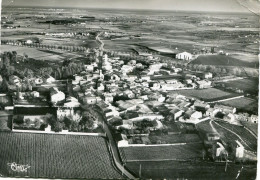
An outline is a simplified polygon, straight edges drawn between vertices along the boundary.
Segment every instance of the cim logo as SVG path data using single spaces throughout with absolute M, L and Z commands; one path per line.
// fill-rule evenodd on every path
M 31 167 L 29 165 L 25 165 L 17 164 L 14 162 L 12 163 L 7 163 L 8 166 L 10 166 L 11 170 L 17 172 L 27 172 L 27 169 Z

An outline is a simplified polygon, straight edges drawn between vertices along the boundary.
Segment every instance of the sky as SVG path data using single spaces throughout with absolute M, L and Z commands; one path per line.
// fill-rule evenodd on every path
M 2 0 L 3 7 L 8 6 L 37 6 L 60 7 L 66 7 L 97 8 L 111 8 L 134 9 L 145 9 L 168 10 L 174 10 L 197 11 L 213 11 L 234 12 L 248 12 L 248 4 L 241 4 L 241 2 L 248 2 L 253 9 L 256 5 L 250 3 L 259 3 L 259 0 Z

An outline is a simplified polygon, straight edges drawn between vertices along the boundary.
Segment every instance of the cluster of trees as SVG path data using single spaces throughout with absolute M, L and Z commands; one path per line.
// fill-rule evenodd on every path
M 83 116 L 81 120 L 78 122 L 71 119 L 73 118 L 69 117 L 65 117 L 62 119 L 58 120 L 51 114 L 47 114 L 46 117 L 46 121 L 42 127 L 43 128 L 47 127 L 48 123 L 50 125 L 52 130 L 56 132 L 59 132 L 63 130 L 68 130 L 71 132 L 93 132 L 95 129 L 93 120 L 87 116 Z
M 2 40 L 1 43 L 4 44 L 14 45 L 21 46 L 25 46 L 35 48 L 50 49 L 48 50 L 57 49 L 66 51 L 77 52 L 88 52 L 89 50 L 88 48 L 81 46 L 66 46 L 64 45 L 42 44 L 42 41 L 33 41 L 32 43 L 28 43 L 25 41 L 8 40 Z

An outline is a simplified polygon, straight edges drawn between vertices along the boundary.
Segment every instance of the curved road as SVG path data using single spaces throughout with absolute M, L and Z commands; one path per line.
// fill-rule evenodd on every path
M 111 132 L 107 124 L 107 123 L 106 119 L 102 113 L 102 111 L 100 107 L 96 106 L 93 109 L 94 111 L 99 114 L 101 118 L 100 119 L 103 123 L 103 127 L 105 131 L 108 138 L 109 146 L 110 149 L 112 153 L 112 156 L 114 160 L 115 164 L 117 167 L 127 178 L 132 179 L 136 179 L 134 175 L 126 169 L 122 163 L 122 162 L 116 142 L 113 137 Z

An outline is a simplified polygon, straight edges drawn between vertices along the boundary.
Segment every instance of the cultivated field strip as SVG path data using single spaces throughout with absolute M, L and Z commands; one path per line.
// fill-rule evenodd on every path
M 123 154 L 123 160 L 128 161 L 156 161 L 161 160 L 159 161 L 168 160 L 188 160 L 192 159 L 201 158 L 202 156 L 203 143 L 193 143 L 191 144 L 180 145 L 168 146 L 153 146 L 145 147 L 147 146 L 137 147 L 124 147 L 120 148 L 121 154 Z
M 105 139 L 97 136 L 74 136 L 70 135 L 38 134 L 15 133 L 5 132 L 0 132 L 0 139 L 1 144 L 0 149 L 0 174 L 7 177 L 30 177 L 34 178 L 38 177 L 47 178 L 95 178 L 93 179 L 102 178 L 113 178 L 117 179 L 122 177 L 112 164 Z M 12 170 L 8 163 L 13 163 L 30 166 L 27 171 L 21 172 Z

